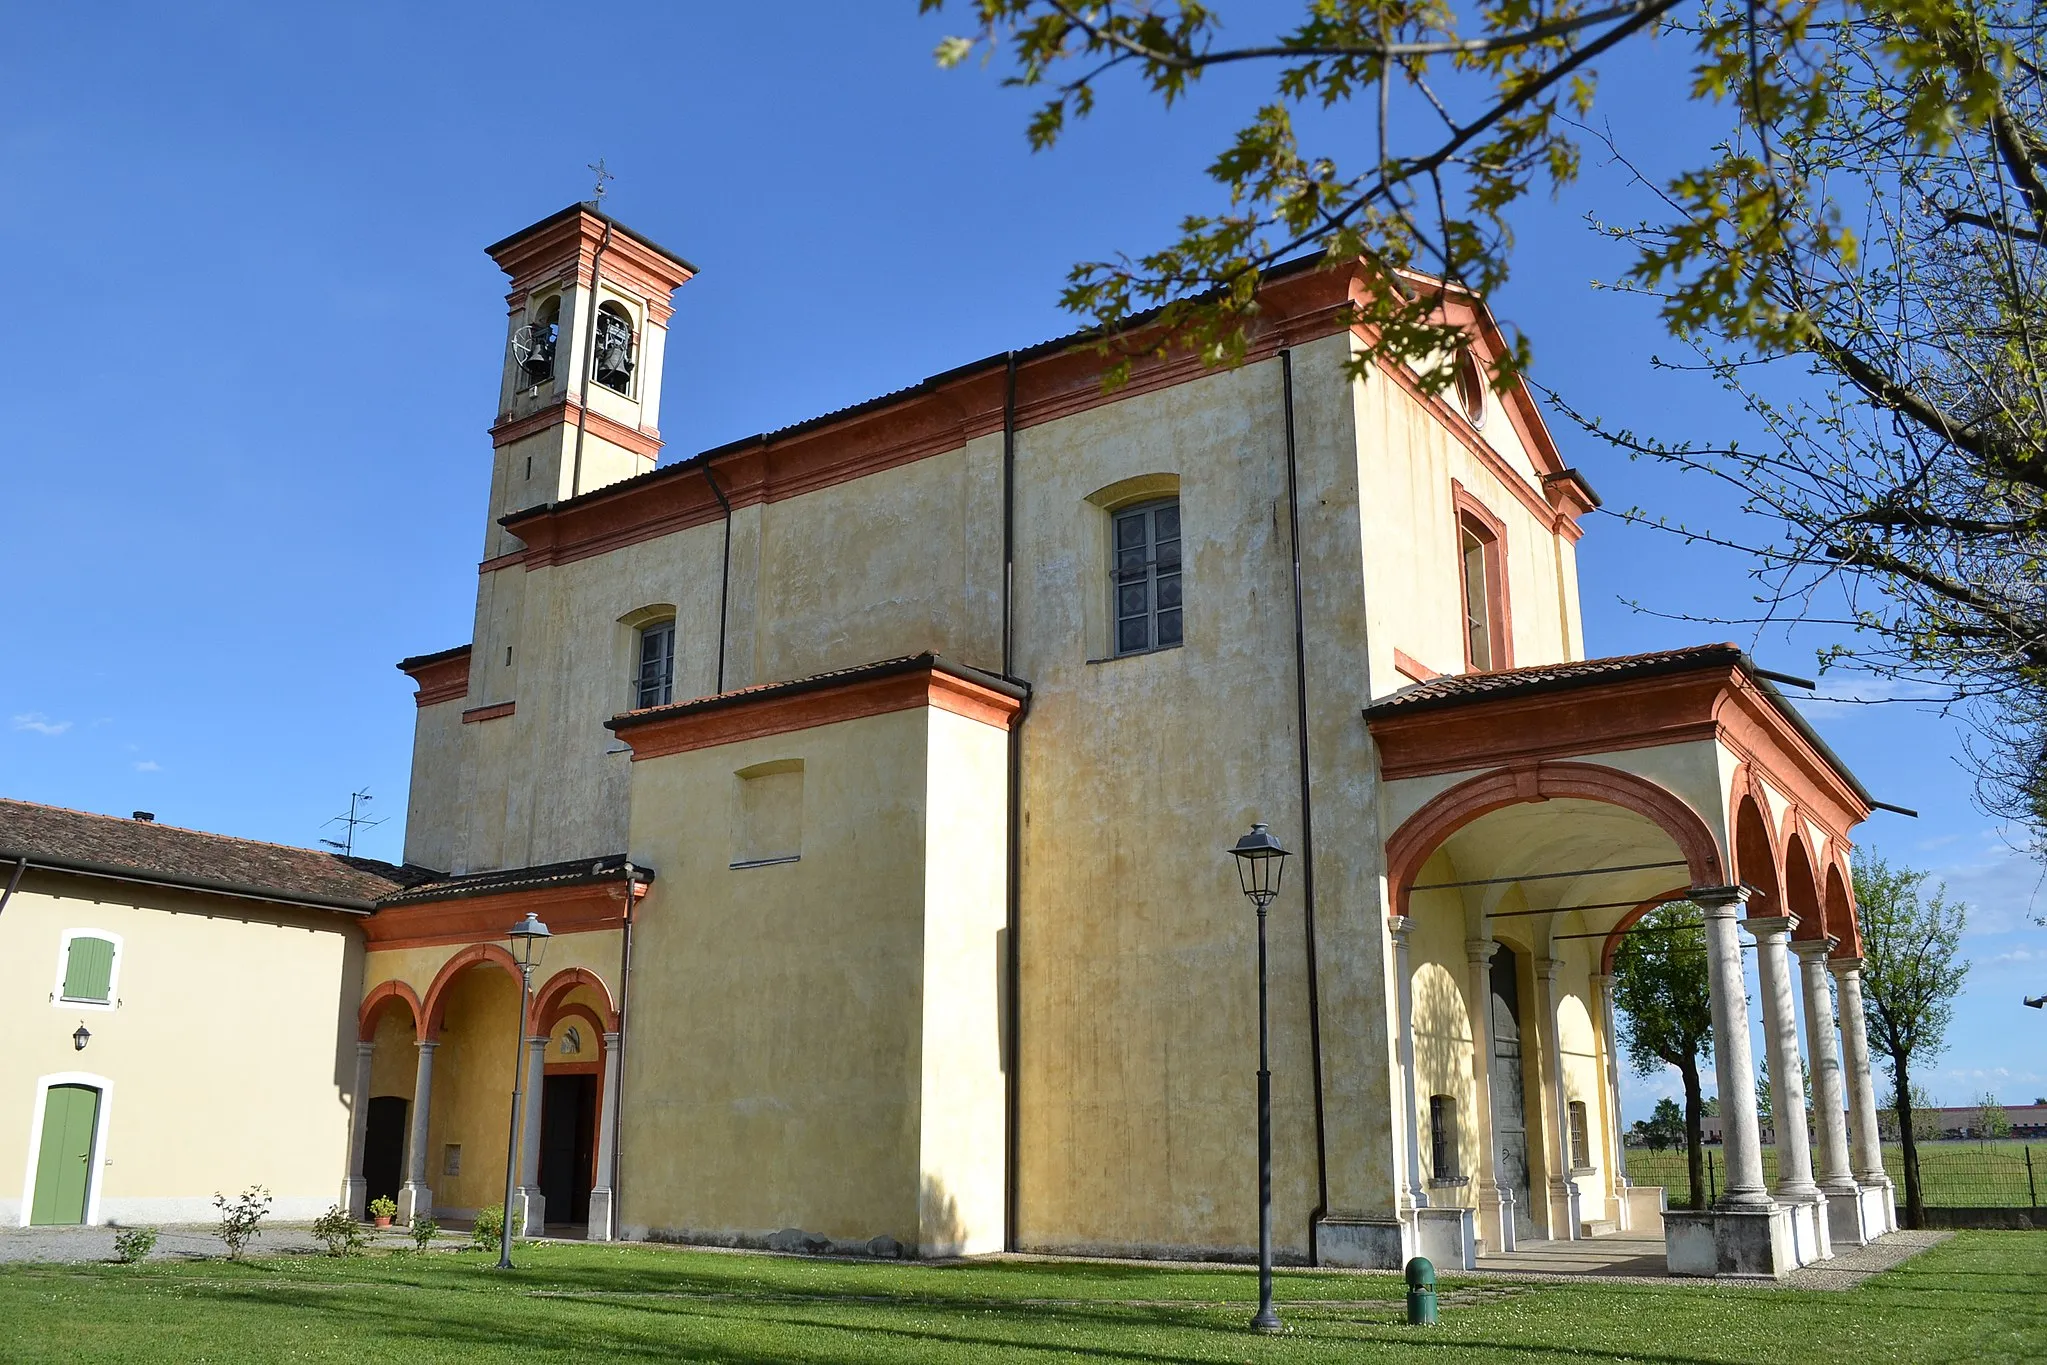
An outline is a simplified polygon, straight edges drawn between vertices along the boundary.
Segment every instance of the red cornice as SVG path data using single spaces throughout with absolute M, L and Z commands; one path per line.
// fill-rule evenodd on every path
M 616 726 L 619 737 L 631 745 L 636 761 L 928 706 L 1007 730 L 1021 706 L 1019 699 L 935 668 L 922 669 L 786 694 L 767 690 L 758 698 L 737 697 L 729 704 Z
M 606 221 L 578 206 L 490 248 L 492 257 L 512 280 L 514 293 L 530 290 L 535 285 L 566 275 L 572 264 L 578 278 L 587 282 L 594 253 L 606 236 Z M 694 276 L 690 265 L 644 241 L 629 229 L 611 232 L 602 267 L 606 279 L 627 285 L 644 296 L 663 299 Z
M 575 394 L 564 394 L 535 411 L 517 419 L 503 417 L 489 429 L 495 447 L 500 447 L 557 426 L 574 426 L 581 413 L 584 431 L 649 459 L 657 458 L 662 446 L 658 431 L 651 428 L 637 428 L 618 421 L 594 409 L 583 409 Z
M 406 670 L 419 687 L 415 697 L 416 706 L 423 707 L 461 698 L 467 693 L 471 649 L 465 646 L 434 657 L 429 661 Z
M 507 701 L 466 709 L 461 716 L 462 722 L 466 724 L 484 722 L 514 715 L 516 706 L 516 701 Z
M 367 950 L 373 952 L 462 943 L 494 943 L 504 940 L 506 927 L 517 922 L 529 911 L 536 913 L 555 936 L 620 928 L 624 922 L 623 882 L 612 881 L 565 887 L 543 887 L 473 897 L 384 908 L 362 920 Z M 644 895 L 646 887 L 636 884 L 636 895 Z

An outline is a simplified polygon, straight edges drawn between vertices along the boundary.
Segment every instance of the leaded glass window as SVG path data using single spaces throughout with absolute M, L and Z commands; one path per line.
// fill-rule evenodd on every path
M 1147 504 L 1116 513 L 1113 518 L 1113 561 L 1114 653 L 1119 656 L 1175 646 L 1182 642 L 1182 576 L 1180 508 L 1177 500 Z

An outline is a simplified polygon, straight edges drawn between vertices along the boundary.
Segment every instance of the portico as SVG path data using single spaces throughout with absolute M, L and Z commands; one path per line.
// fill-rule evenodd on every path
M 1379 752 L 1390 900 L 1403 996 L 1418 1002 L 1403 1018 L 1407 1147 L 1416 1154 L 1472 1153 L 1463 1171 L 1426 1180 L 1429 1203 L 1470 1209 L 1473 1232 L 1488 1253 L 1663 1224 L 1670 1273 L 1776 1277 L 1885 1231 L 1880 1211 L 1890 1195 L 1876 1156 L 1852 1162 L 1845 1133 L 1851 1126 L 1875 1153 L 1875 1115 L 1859 1006 L 1848 999 L 1857 939 L 1846 874 L 1847 832 L 1871 811 L 1869 796 L 1735 646 L 1705 648 L 1435 680 L 1401 690 L 1365 712 Z M 1625 1174 L 1610 977 L 1616 947 L 1646 910 L 1674 900 L 1699 906 L 1707 941 L 1727 1183 L 1711 1211 L 1663 1210 L 1661 1191 L 1632 1187 Z M 1802 988 L 1820 1088 L 1822 1160 L 1817 1177 L 1803 1124 L 1779 1122 L 1780 1179 L 1765 1188 L 1740 931 L 1745 928 L 1758 954 L 1764 1053 L 1787 1113 L 1802 1108 L 1804 1062 L 1795 1017 Z M 1852 1122 L 1827 1122 L 1826 1088 L 1845 1085 Z M 1839 1039 L 1823 983 L 1829 970 L 1844 982 Z

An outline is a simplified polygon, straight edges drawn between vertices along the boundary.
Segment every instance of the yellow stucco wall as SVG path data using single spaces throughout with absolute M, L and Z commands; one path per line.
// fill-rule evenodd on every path
M 32 871 L 0 915 L 0 1030 L 11 1042 L 0 1056 L 0 1225 L 26 1221 L 39 1134 L 33 1131 L 37 1094 L 52 1078 L 74 1072 L 104 1090 L 96 1211 L 101 1221 L 164 1222 L 212 1220 L 211 1195 L 261 1183 L 273 1193 L 276 1218 L 312 1218 L 337 1198 L 344 1169 L 355 1060 L 354 1006 L 360 974 L 359 933 L 345 915 Z M 77 928 L 110 932 L 120 940 L 113 1008 L 58 1002 L 62 935 Z M 92 1033 L 85 1051 L 76 1050 L 71 1034 L 82 1022 Z

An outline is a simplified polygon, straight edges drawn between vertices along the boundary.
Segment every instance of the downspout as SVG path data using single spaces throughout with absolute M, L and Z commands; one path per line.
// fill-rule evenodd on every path
M 1293 387 L 1290 349 L 1279 351 L 1282 372 L 1285 450 L 1288 491 L 1296 677 L 1296 718 L 1298 735 L 1305 943 L 1307 963 L 1307 993 L 1312 1063 L 1318 1201 L 1310 1216 L 1309 1246 L 1314 1257 L 1317 1227 L 1328 1211 L 1328 1189 L 1322 1053 L 1320 1031 L 1314 845 L 1309 757 L 1309 718 Z
M 601 263 L 612 236 L 613 225 L 607 218 L 603 236 L 593 256 L 589 303 L 583 337 L 585 352 L 579 391 L 579 400 L 570 498 L 579 495 L 584 439 L 591 377 L 594 370 L 595 319 L 597 314 Z
M 17 861 L 4 890 L 0 892 L 0 912 L 4 912 L 7 903 L 18 887 L 28 864 L 27 855 L 22 855 Z
M 627 1025 L 630 996 L 637 879 L 634 865 L 628 859 L 624 864 L 625 888 L 619 980 L 617 1093 L 610 1099 L 614 1109 L 613 1126 L 613 1146 L 609 1176 L 611 1240 L 618 1241 L 622 1225 L 619 1183 L 624 1134 L 626 1071 Z
M 705 477 L 722 510 L 724 518 L 724 539 L 721 569 L 720 604 L 717 657 L 716 693 L 724 692 L 726 651 L 727 613 L 729 598 L 730 558 L 732 526 L 732 506 L 721 487 L 708 460 L 704 466 Z
M 1028 694 L 1011 722 L 1007 750 L 1007 801 L 1004 990 L 1008 1017 L 1004 1040 L 1005 1100 L 1005 1251 L 1018 1250 L 1020 1094 L 1020 959 L 1019 950 L 1021 853 L 1020 849 L 1022 772 L 1021 734 L 1030 709 Z M 1014 622 L 1015 460 L 1017 357 L 1013 350 L 1007 356 L 1003 410 L 1002 673 L 1006 679 L 1014 676 Z

